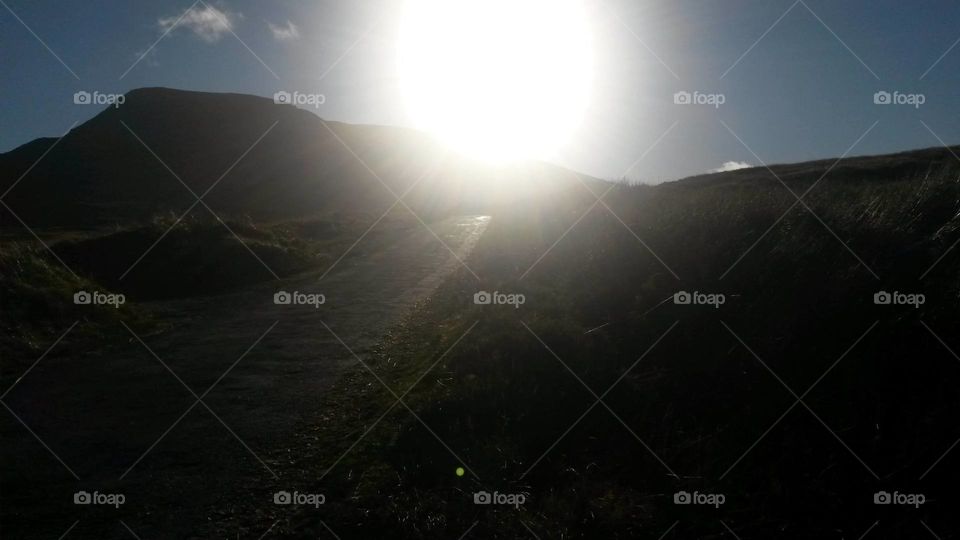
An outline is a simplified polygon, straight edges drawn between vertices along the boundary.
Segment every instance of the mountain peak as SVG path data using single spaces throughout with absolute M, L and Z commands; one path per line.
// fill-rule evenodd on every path
M 111 105 L 60 140 L 37 141 L 0 156 L 0 188 L 10 187 L 28 169 L 29 181 L 19 182 L 7 200 L 23 219 L 35 226 L 84 226 L 149 219 L 156 214 L 182 213 L 189 208 L 204 211 L 195 198 L 204 193 L 203 203 L 222 216 L 248 216 L 256 220 L 295 219 L 329 211 L 381 214 L 395 202 L 395 195 L 417 186 L 404 200 L 425 213 L 454 205 L 476 207 L 492 197 L 490 174 L 476 163 L 448 157 L 431 139 L 411 129 L 326 122 L 311 112 L 253 95 L 212 93 L 163 88 L 139 88 L 128 93 L 120 106 Z M 571 183 L 573 176 L 545 167 L 510 171 L 511 197 L 538 196 Z M 525 191 L 520 186 L 534 184 L 539 187 Z

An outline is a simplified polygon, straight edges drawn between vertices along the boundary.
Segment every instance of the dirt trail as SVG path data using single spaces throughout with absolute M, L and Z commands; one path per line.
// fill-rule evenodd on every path
M 80 521 L 69 537 L 130 538 L 121 520 L 142 537 L 188 538 L 207 526 L 208 509 L 274 482 L 295 460 L 296 429 L 317 416 L 324 393 L 345 370 L 361 369 L 352 354 L 324 325 L 328 326 L 360 358 L 418 301 L 426 298 L 465 259 L 487 226 L 489 218 L 464 217 L 431 224 L 431 228 L 456 253 L 456 257 L 422 225 L 366 238 L 326 276 L 316 272 L 222 296 L 156 303 L 147 307 L 172 327 L 142 339 L 156 357 L 133 337 L 109 356 L 80 350 L 39 364 L 5 400 L 79 478 L 79 482 L 10 415 L 1 423 L 5 464 L 4 529 L 18 538 L 59 537 L 76 519 Z M 80 490 L 125 494 L 126 502 L 120 509 L 73 505 L 73 492 Z M 323 305 L 277 305 L 273 299 L 277 290 L 325 296 Z M 275 459 L 290 451 L 289 464 Z M 184 384 L 204 400 L 200 404 Z

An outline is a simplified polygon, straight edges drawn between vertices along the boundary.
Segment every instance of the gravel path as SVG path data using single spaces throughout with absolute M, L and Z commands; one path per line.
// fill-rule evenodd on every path
M 191 538 L 218 517 L 208 513 L 222 501 L 251 496 L 259 483 L 273 484 L 296 461 L 297 429 L 318 415 L 324 393 L 346 370 L 363 369 L 349 350 L 361 357 L 419 301 L 428 297 L 448 274 L 460 266 L 486 228 L 489 217 L 461 217 L 429 225 L 451 250 L 422 225 L 365 238 L 326 275 L 319 271 L 227 295 L 159 303 L 147 306 L 171 328 L 149 336 L 133 336 L 112 355 L 82 350 L 43 361 L 3 400 L 63 462 L 53 455 L 9 413 L 0 422 L 4 463 L 3 532 L 11 538 L 57 538 L 79 520 L 66 538 L 133 538 L 131 530 L 140 538 Z M 121 507 L 73 505 L 74 492 L 122 493 L 126 500 Z M 309 301 L 324 297 L 323 305 L 274 304 L 275 292 L 298 293 L 296 300 Z M 276 458 L 289 451 L 289 462 Z M 270 492 L 253 495 L 269 500 Z

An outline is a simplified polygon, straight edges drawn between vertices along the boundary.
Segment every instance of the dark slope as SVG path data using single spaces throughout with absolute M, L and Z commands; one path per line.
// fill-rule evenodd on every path
M 958 439 L 960 352 L 960 161 L 943 148 L 872 157 L 772 167 L 787 188 L 764 167 L 658 185 L 616 187 L 605 199 L 615 215 L 585 197 L 575 212 L 546 211 L 553 203 L 497 214 L 467 263 L 478 277 L 463 270 L 385 344 L 375 367 L 390 388 L 404 388 L 429 371 L 403 401 L 417 416 L 402 412 L 385 427 L 372 431 L 324 480 L 329 514 L 303 511 L 278 533 L 294 537 L 331 528 L 342 538 L 455 538 L 469 530 L 469 536 L 513 538 L 922 538 L 928 527 L 942 538 L 956 537 L 960 447 Z M 322 420 L 324 433 L 344 433 L 375 421 L 396 399 L 364 373 L 345 384 L 329 403 L 358 403 Z M 324 472 L 355 440 L 346 436 L 329 447 L 311 449 L 309 463 Z M 473 505 L 473 492 L 524 493 L 527 502 L 519 507 Z M 526 294 L 523 306 L 474 305 L 477 290 Z M 678 291 L 726 295 L 722 306 L 674 304 Z M 877 492 L 925 495 L 921 507 L 873 504 Z M 724 505 L 675 504 L 675 493 L 724 494 Z M 879 291 L 924 295 L 922 304 L 874 304 Z M 802 194 L 830 170 L 799 204 L 789 190 Z M 463 462 L 471 471 L 460 479 L 451 472 Z
M 538 163 L 508 170 L 487 168 L 444 152 L 424 134 L 404 128 L 350 125 L 324 121 L 308 112 L 253 96 L 152 88 L 131 91 L 121 108 L 109 107 L 65 136 L 4 199 L 31 226 L 81 226 L 123 223 L 161 213 L 186 211 L 196 200 L 177 178 L 199 196 L 215 185 L 203 200 L 220 215 L 249 216 L 257 221 L 294 218 L 332 211 L 381 213 L 395 201 L 394 193 L 400 195 L 422 178 L 405 200 L 420 213 L 441 212 L 464 206 L 463 200 L 483 207 L 499 195 L 491 184 L 504 175 L 515 188 L 517 178 L 536 184 L 539 193 L 545 186 L 562 190 L 579 184 L 570 173 Z M 0 156 L 0 185 L 4 190 L 15 182 L 57 139 L 39 139 Z

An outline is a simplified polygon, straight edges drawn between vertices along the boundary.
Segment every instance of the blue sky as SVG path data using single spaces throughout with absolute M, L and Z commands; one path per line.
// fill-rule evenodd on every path
M 594 41 L 595 68 L 593 97 L 579 133 L 553 160 L 596 176 L 656 182 L 712 170 L 728 162 L 779 163 L 840 156 L 860 139 L 850 153 L 857 155 L 888 152 L 960 142 L 960 44 L 960 3 L 949 1 L 730 0 L 707 2 L 691 0 L 593 0 L 586 2 Z M 191 0 L 53 2 L 42 0 L 1 0 L 0 11 L 0 152 L 42 136 L 55 136 L 95 115 L 99 108 L 73 104 L 73 94 L 79 90 L 122 93 L 146 85 L 270 96 L 279 89 L 324 94 L 326 101 L 316 112 L 326 118 L 359 123 L 410 125 L 399 95 L 395 51 L 402 1 L 223 0 L 200 3 L 166 36 L 150 48 L 191 5 Z M 675 104 L 676 92 L 723 95 L 721 106 Z M 878 90 L 901 96 L 922 96 L 923 105 L 876 105 L 873 98 Z M 213 9 L 228 22 L 211 17 Z

